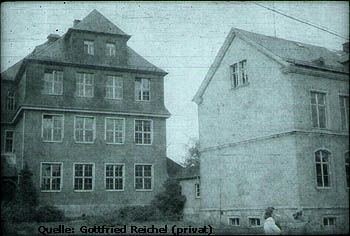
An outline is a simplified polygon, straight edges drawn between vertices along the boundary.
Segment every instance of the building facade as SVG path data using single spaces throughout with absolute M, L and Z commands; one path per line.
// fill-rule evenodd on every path
M 257 34 L 232 28 L 224 43 L 193 100 L 198 104 L 199 134 L 201 154 L 200 165 L 200 217 L 204 221 L 226 224 L 235 227 L 262 227 L 264 221 L 263 216 L 265 209 L 272 206 L 280 216 L 281 225 L 291 228 L 304 223 L 304 230 L 332 232 L 348 232 L 349 208 L 349 55 L 348 43 L 344 45 L 344 51 L 333 51 L 320 47 Z
M 64 209 L 67 215 L 98 214 L 114 207 L 129 205 L 140 205 L 149 204 L 153 198 L 162 188 L 162 184 L 167 179 L 166 160 L 166 120 L 170 115 L 164 104 L 164 77 L 167 73 L 147 61 L 126 45 L 130 37 L 97 11 L 94 10 L 82 20 L 75 20 L 73 26 L 62 36 L 49 34 L 47 42 L 36 47 L 32 53 L 3 73 L 1 81 L 2 99 L 2 120 L 1 125 L 2 145 L 2 162 L 16 167 L 17 172 L 27 163 L 33 174 L 33 182 L 39 194 L 39 204 L 50 203 Z M 13 176 L 2 172 L 2 179 L 13 183 Z

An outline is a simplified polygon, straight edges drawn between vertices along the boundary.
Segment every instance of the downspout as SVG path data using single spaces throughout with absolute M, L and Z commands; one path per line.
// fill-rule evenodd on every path
M 24 165 L 24 148 L 25 136 L 24 138 L 25 132 L 25 109 L 23 112 L 23 119 L 22 134 L 22 159 L 21 168 L 23 171 Z

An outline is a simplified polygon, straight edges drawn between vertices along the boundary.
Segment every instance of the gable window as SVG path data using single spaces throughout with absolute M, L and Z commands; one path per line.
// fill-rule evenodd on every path
M 15 109 L 15 91 L 11 90 L 9 90 L 7 91 L 6 104 L 6 110 L 9 111 L 14 111 Z
M 94 41 L 90 41 L 86 40 L 84 42 L 84 52 L 85 54 L 94 55 Z
M 114 43 L 107 43 L 106 46 L 106 55 L 109 56 L 113 56 L 113 58 L 116 54 L 116 47 Z
M 123 182 L 124 174 L 124 165 L 122 164 L 105 164 L 105 184 L 106 190 L 111 190 L 122 191 L 124 188 L 124 180 Z
M 135 143 L 138 144 L 151 144 L 152 142 L 153 131 L 152 122 L 151 120 L 135 120 Z
M 260 226 L 260 219 L 258 218 L 249 218 L 249 219 L 248 223 L 249 221 L 249 226 L 252 227 L 256 227 Z
M 329 165 L 329 163 L 330 154 L 328 151 L 324 150 L 320 150 L 315 152 L 316 175 L 317 181 L 317 187 L 330 187 Z
M 77 96 L 84 97 L 93 97 L 94 93 L 94 78 L 93 74 L 85 73 L 77 73 L 76 85 L 77 91 Z
M 136 78 L 135 81 L 135 97 L 136 101 L 149 101 L 150 99 L 150 79 Z
M 93 190 L 94 180 L 94 164 L 80 164 L 74 163 L 74 190 L 79 191 L 91 191 Z
M 111 99 L 122 99 L 123 97 L 123 79 L 122 77 L 112 76 L 107 76 L 106 87 L 106 98 Z
M 124 141 L 124 119 L 120 118 L 105 118 L 105 138 L 107 143 L 114 144 L 122 144 Z
M 238 218 L 229 218 L 229 224 L 235 226 L 239 226 L 240 224 L 240 219 Z
M 247 65 L 246 67 L 247 61 L 245 60 L 243 60 L 239 62 L 232 65 L 231 64 L 230 70 L 231 68 L 231 84 L 233 88 L 235 88 L 241 85 L 248 84 Z
M 95 137 L 95 118 L 93 117 L 76 116 L 75 119 L 75 140 L 76 142 L 87 143 L 92 143 Z
M 63 115 L 52 115 L 44 114 L 42 118 L 42 137 L 44 141 L 54 141 L 58 142 L 62 141 L 63 135 Z
M 317 92 L 311 92 L 311 101 L 312 119 L 313 127 L 316 128 L 326 128 L 326 95 L 325 93 Z
M 41 163 L 41 191 L 60 191 L 62 187 L 62 163 Z
M 11 153 L 13 152 L 14 136 L 14 131 L 10 130 L 6 130 L 5 133 L 5 153 Z
M 152 171 L 153 173 L 152 166 L 153 165 L 137 165 L 139 164 L 135 165 L 135 189 L 138 190 L 151 190 L 152 188 L 152 180 L 153 176 Z
M 350 184 L 350 163 L 349 156 L 349 152 L 346 152 L 345 155 L 345 172 L 346 176 L 347 188 L 349 188 Z
M 200 185 L 201 184 L 197 183 L 195 185 L 195 196 L 196 198 L 200 198 Z
M 336 224 L 336 217 L 324 217 L 323 220 L 323 225 L 327 227 L 328 226 L 335 226 Z
M 339 96 L 340 107 L 341 121 L 341 126 L 343 130 L 345 130 L 349 129 L 349 97 L 347 96 Z
M 44 75 L 44 81 L 43 94 L 58 95 L 62 95 L 63 93 L 63 72 L 61 71 L 52 71 L 48 72 L 45 72 Z

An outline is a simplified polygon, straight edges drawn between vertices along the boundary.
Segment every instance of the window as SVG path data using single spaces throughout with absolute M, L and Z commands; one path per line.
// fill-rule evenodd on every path
M 62 163 L 41 163 L 41 191 L 61 191 L 62 185 Z
M 52 115 L 44 114 L 42 120 L 42 137 L 44 141 L 54 141 L 58 142 L 62 141 L 63 135 L 63 115 Z
M 106 190 L 123 190 L 124 188 L 124 180 L 123 182 L 124 174 L 124 165 L 122 164 L 106 164 L 105 167 L 105 184 Z
M 345 167 L 346 179 L 348 189 L 350 185 L 350 176 L 349 178 L 350 172 L 350 167 L 349 152 L 346 152 L 345 155 Z
M 152 126 L 152 121 L 148 120 L 135 120 L 135 143 L 138 144 L 151 144 L 152 142 L 152 131 L 153 133 Z
M 240 224 L 240 219 L 238 218 L 229 218 L 229 224 L 235 226 L 239 226 Z
M 44 75 L 44 84 L 43 93 L 45 94 L 58 95 L 62 95 L 63 93 L 63 72 L 61 71 L 51 71 L 49 72 L 45 72 Z
M 326 95 L 325 93 L 315 92 L 311 92 L 311 101 L 312 119 L 313 127 L 316 128 L 326 128 Z
M 107 43 L 106 46 L 106 55 L 109 56 L 115 56 L 116 52 L 116 47 L 114 43 Z
M 75 119 L 75 141 L 77 142 L 88 143 L 92 143 L 95 137 L 95 118 L 93 117 L 88 117 L 76 116 Z
M 106 98 L 111 99 L 122 99 L 123 97 L 123 82 L 122 77 L 112 76 L 107 76 L 106 87 Z
M 326 226 L 335 226 L 336 224 L 336 217 L 324 217 L 323 220 L 323 225 Z
M 152 165 L 135 165 L 135 189 L 138 190 L 151 190 L 152 188 Z
M 317 187 L 330 187 L 329 165 L 329 160 L 330 154 L 328 151 L 324 150 L 320 150 L 316 152 L 315 153 L 316 175 L 317 181 Z
M 76 164 L 75 162 L 74 167 L 74 190 L 81 191 L 91 191 L 93 190 L 94 178 L 94 164 Z
M 14 136 L 14 131 L 6 130 L 5 133 L 5 152 L 7 153 L 11 153 L 13 152 Z
M 92 41 L 84 41 L 84 52 L 85 54 L 94 55 L 94 42 Z
M 76 79 L 77 85 L 76 83 L 77 91 L 77 96 L 84 97 L 93 97 L 94 93 L 94 79 L 93 74 L 85 73 L 77 73 L 77 81 Z
M 249 218 L 249 226 L 252 227 L 256 227 L 260 226 L 260 219 L 258 218 Z
M 198 183 L 196 184 L 195 185 L 195 194 L 196 198 L 200 198 L 200 184 Z
M 151 80 L 147 79 L 136 78 L 135 81 L 135 97 L 136 101 L 149 101 L 150 99 L 150 81 Z
M 6 100 L 6 110 L 9 111 L 14 111 L 15 109 L 15 91 L 11 90 L 8 90 Z
M 240 85 L 248 84 L 248 77 L 246 67 L 247 60 L 243 60 L 238 63 L 231 65 L 231 84 L 234 89 Z
M 107 143 L 114 144 L 122 144 L 124 141 L 124 119 L 118 118 L 106 118 L 105 121 L 105 138 Z
M 339 97 L 340 105 L 341 122 L 341 126 L 343 130 L 345 130 L 349 129 L 349 97 L 347 96 L 341 96 Z

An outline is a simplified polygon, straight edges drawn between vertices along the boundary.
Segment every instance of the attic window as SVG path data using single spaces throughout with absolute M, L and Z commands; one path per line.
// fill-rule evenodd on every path
M 304 45 L 300 43 L 296 42 L 295 44 L 300 47 L 304 47 Z
M 84 43 L 84 52 L 85 54 L 94 55 L 94 43 L 93 41 L 89 41 L 85 40 Z
M 109 56 L 114 57 L 116 53 L 116 48 L 114 43 L 107 43 L 106 46 L 106 55 Z

